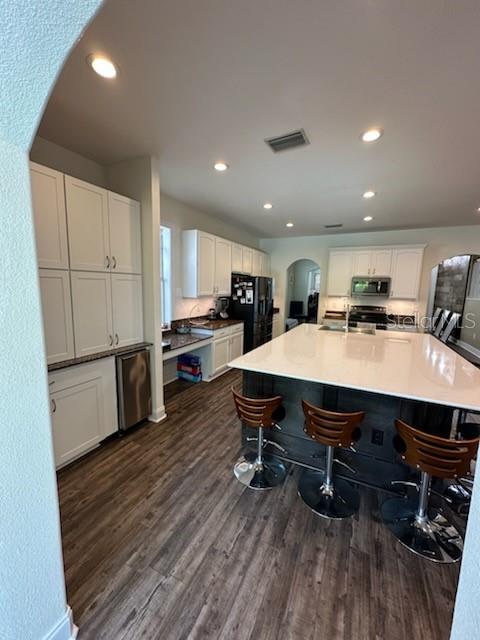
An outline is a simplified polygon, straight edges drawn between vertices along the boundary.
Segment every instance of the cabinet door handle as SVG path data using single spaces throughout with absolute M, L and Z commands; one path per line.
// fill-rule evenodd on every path
M 117 264 L 116 257 L 114 256 L 112 256 L 112 268 L 115 269 L 116 269 Z
M 115 335 L 115 345 L 118 345 L 119 343 L 119 337 L 117 333 Z
M 109 269 L 110 267 L 110 259 L 108 255 L 107 255 L 105 259 L 106 264 L 106 268 Z
M 52 399 L 52 413 L 55 413 L 57 408 L 55 399 Z
M 112 335 L 109 335 L 109 346 L 113 346 L 113 339 Z

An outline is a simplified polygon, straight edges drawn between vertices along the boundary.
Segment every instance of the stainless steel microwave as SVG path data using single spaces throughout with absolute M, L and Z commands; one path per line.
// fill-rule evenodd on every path
M 356 276 L 352 278 L 352 284 L 351 293 L 352 297 L 359 296 L 369 296 L 388 297 L 390 294 L 390 289 L 391 279 L 386 277 L 378 278 L 362 277 Z

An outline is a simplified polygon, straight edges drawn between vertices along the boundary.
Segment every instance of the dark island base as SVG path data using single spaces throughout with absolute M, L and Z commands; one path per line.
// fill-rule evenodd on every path
M 334 472 L 339 476 L 356 483 L 376 488 L 385 491 L 394 492 L 391 481 L 415 478 L 418 474 L 402 461 L 394 446 L 395 427 L 394 420 L 400 418 L 416 427 L 442 437 L 450 437 L 455 412 L 453 408 L 378 394 L 253 372 L 243 372 L 243 393 L 250 397 L 270 397 L 276 395 L 282 395 L 285 416 L 279 424 L 281 431 L 273 430 L 268 432 L 267 437 L 287 450 L 284 454 L 270 446 L 265 450 L 283 460 L 308 468 L 323 470 L 325 461 L 325 447 L 311 440 L 303 431 L 304 419 L 301 403 L 301 398 L 332 411 L 346 412 L 363 410 L 367 413 L 361 426 L 361 437 L 354 446 L 355 452 L 343 449 L 337 449 L 335 456 L 356 470 L 354 474 L 343 465 L 334 464 Z M 255 430 L 242 425 L 242 444 L 249 444 L 245 439 L 256 435 Z

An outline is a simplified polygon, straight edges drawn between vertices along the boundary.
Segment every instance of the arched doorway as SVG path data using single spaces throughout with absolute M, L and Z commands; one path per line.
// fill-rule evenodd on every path
M 316 323 L 318 318 L 320 288 L 321 280 L 321 274 L 319 265 L 313 260 L 305 258 L 301 258 L 296 260 L 290 264 L 286 271 L 285 304 L 285 320 L 286 330 L 292 328 L 298 324 L 305 322 Z

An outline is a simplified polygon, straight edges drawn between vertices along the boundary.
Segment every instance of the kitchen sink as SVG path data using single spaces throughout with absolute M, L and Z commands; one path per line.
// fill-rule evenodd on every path
M 349 333 L 359 334 L 374 335 L 376 334 L 376 330 L 372 328 L 360 327 L 349 327 L 348 332 Z M 319 331 L 326 331 L 341 332 L 345 333 L 345 327 L 338 325 L 320 325 L 318 328 Z

